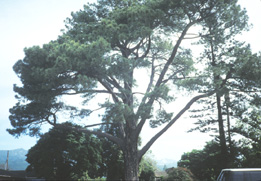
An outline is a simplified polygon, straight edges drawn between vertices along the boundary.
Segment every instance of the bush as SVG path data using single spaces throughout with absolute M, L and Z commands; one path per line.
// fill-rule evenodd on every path
M 194 180 L 194 176 L 191 171 L 185 168 L 180 168 L 182 167 L 174 168 L 175 167 L 167 169 L 166 170 L 166 171 L 168 175 L 168 177 L 164 179 L 166 180 L 181 181 L 192 181 Z

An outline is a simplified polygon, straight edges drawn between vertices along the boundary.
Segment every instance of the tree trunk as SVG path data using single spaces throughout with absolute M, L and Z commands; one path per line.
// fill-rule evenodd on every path
M 216 96 L 217 100 L 218 117 L 219 133 L 220 144 L 221 150 L 221 164 L 222 168 L 226 168 L 227 166 L 227 158 L 228 160 L 227 154 L 227 150 L 226 139 L 225 134 L 223 121 L 222 114 L 221 99 L 220 94 L 219 96 L 217 92 Z
M 230 101 L 229 94 L 228 92 L 225 96 L 226 109 L 227 119 L 227 127 L 228 127 L 227 129 L 228 133 L 228 137 L 229 145 L 230 153 L 234 152 L 232 150 L 232 143 L 231 136 L 230 121 L 229 107 Z
M 125 175 L 125 180 L 135 180 L 135 181 L 139 179 L 138 176 L 139 170 L 139 166 L 137 142 L 130 139 L 127 139 L 127 140 L 124 151 L 123 153 L 124 153 Z

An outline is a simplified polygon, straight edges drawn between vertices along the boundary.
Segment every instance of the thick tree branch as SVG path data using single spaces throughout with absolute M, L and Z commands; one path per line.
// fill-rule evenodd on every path
M 146 38 L 142 38 L 137 45 L 131 48 L 128 48 L 130 52 L 131 52 L 136 55 L 136 53 L 134 53 L 134 51 L 139 49 L 140 48 L 143 43 L 144 45 L 143 40 Z
M 167 62 L 164 67 L 156 83 L 155 88 L 157 88 L 161 85 L 165 75 L 167 72 L 177 53 L 178 49 L 179 48 L 181 43 L 187 32 L 191 26 L 198 22 L 199 21 L 195 21 L 188 24 L 183 31 L 177 42 L 172 51 L 171 55 L 167 61 Z M 146 119 L 142 119 L 138 125 L 137 127 L 136 134 L 139 135 L 142 128 L 145 123 Z M 153 97 L 148 101 L 147 106 L 152 106 L 154 101 L 155 101 L 156 97 Z
M 97 90 L 91 89 L 93 90 L 85 90 L 81 91 L 69 92 L 62 93 L 62 95 L 75 95 L 87 93 L 103 93 L 112 94 L 108 91 L 104 90 Z
M 139 158 L 141 158 L 147 151 L 156 140 L 165 132 L 182 116 L 192 105 L 194 103 L 198 100 L 202 98 L 208 97 L 214 94 L 217 91 L 211 91 L 211 92 L 196 96 L 190 100 L 187 104 L 173 119 L 160 131 L 153 137 L 151 139 L 139 152 Z
M 160 86 L 165 75 L 170 65 L 173 61 L 177 53 L 178 49 L 179 48 L 181 43 L 190 27 L 194 25 L 194 24 L 199 21 L 194 21 L 196 22 L 192 22 L 187 25 L 183 31 L 177 42 L 172 51 L 171 55 L 167 61 L 167 62 L 164 67 L 157 81 L 156 86 L 157 87 L 159 87 Z
M 105 84 L 107 83 L 100 79 L 97 80 L 110 92 L 115 103 L 116 103 L 120 102 L 118 98 L 114 92 L 113 91 L 112 89 L 109 85 Z
M 146 93 L 150 92 L 151 89 L 153 84 L 155 73 L 154 59 L 153 58 L 151 65 L 151 71 L 150 80 L 148 85 L 144 96 L 143 97 L 139 107 L 136 114 L 137 115 L 136 122 L 136 124 L 139 118 L 140 114 L 140 113 L 143 107 L 144 105 L 145 107 L 145 103 L 148 97 L 148 95 Z M 146 118 L 140 118 L 143 120 L 145 119 L 146 121 Z
M 56 112 L 48 112 L 45 118 L 44 117 L 44 121 L 45 121 L 49 124 L 53 126 L 54 126 L 58 123 L 57 122 Z M 53 121 L 50 121 L 49 117 L 52 116 L 53 117 Z
M 142 56 L 139 58 L 143 58 L 142 59 L 146 57 L 148 54 L 150 50 L 151 46 L 151 39 L 149 35 L 148 42 L 148 46 L 146 50 Z
M 119 92 L 122 92 L 123 88 L 121 85 L 120 87 L 120 85 L 114 77 L 111 76 L 108 78 L 105 79 L 116 88 L 117 88 Z
M 88 125 L 84 126 L 84 128 L 93 127 L 103 125 L 112 125 L 116 123 L 98 123 L 96 124 Z
M 106 82 L 107 80 L 108 82 L 109 83 L 115 87 L 121 94 L 115 94 L 118 95 L 120 97 L 123 102 L 124 102 L 125 99 L 127 99 L 127 97 L 124 90 L 125 90 L 117 81 L 114 77 L 110 76 L 109 78 L 106 78 Z

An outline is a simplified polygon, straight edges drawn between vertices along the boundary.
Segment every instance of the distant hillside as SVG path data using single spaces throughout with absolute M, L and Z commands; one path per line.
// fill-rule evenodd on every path
M 178 167 L 177 166 L 177 161 L 175 160 L 167 159 L 163 159 L 161 160 L 156 160 L 157 164 L 157 168 L 162 171 L 166 168 Z
M 8 166 L 9 164 L 9 170 L 25 170 L 29 164 L 25 161 L 26 159 L 26 155 L 28 151 L 23 149 L 16 149 L 14 150 L 9 150 L 9 159 Z M 0 166 L 3 167 L 6 161 L 7 157 L 7 152 L 8 150 L 0 150 Z

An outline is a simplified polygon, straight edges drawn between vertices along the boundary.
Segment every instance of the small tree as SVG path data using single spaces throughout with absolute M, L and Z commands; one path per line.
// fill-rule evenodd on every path
M 80 178 L 85 171 L 88 171 L 88 175 L 92 178 L 103 176 L 100 169 L 102 164 L 101 145 L 100 141 L 96 138 L 92 136 L 86 134 L 82 132 L 75 131 L 72 127 L 78 127 L 80 126 L 75 126 L 69 123 L 65 123 L 53 128 L 48 132 L 41 136 L 37 144 L 30 149 L 27 155 L 27 162 L 30 164 L 27 169 L 35 171 L 36 175 L 40 178 L 66 180 L 76 179 Z
M 221 164 L 222 160 L 223 159 L 220 159 L 221 155 L 219 149 L 219 145 L 220 144 L 215 141 L 214 141 L 207 143 L 203 150 L 192 150 L 191 152 L 185 153 L 181 156 L 181 160 L 178 162 L 178 166 L 181 167 L 188 168 L 195 176 L 198 180 L 207 181 L 212 180 L 216 180 L 216 178 L 220 172 L 222 168 Z
M 190 130 L 191 131 L 199 130 L 204 133 L 209 132 L 214 132 L 214 136 L 219 140 L 220 145 L 220 149 L 222 152 L 223 168 L 229 167 L 233 167 L 234 157 L 236 153 L 234 149 L 236 146 L 232 136 L 241 132 L 235 131 L 240 129 L 234 129 L 235 125 L 235 122 L 242 122 L 239 124 L 244 124 L 244 120 L 248 120 L 252 116 L 248 113 L 253 109 L 261 109 L 253 105 L 253 102 L 257 102 L 261 92 L 260 85 L 260 78 L 261 59 L 260 55 L 252 53 L 249 45 L 246 46 L 236 47 L 232 47 L 228 53 L 222 52 L 219 58 L 220 63 L 212 67 L 214 72 L 219 74 L 218 76 L 221 82 L 226 78 L 228 78 L 227 84 L 214 95 L 207 100 L 201 100 L 202 108 L 190 112 L 193 112 L 192 117 L 198 120 L 196 123 L 197 127 Z M 209 85 L 216 85 L 212 82 L 213 84 L 209 83 Z M 236 43 L 232 45 L 241 45 Z M 227 53 L 230 57 L 226 57 Z M 225 62 L 229 60 L 229 64 Z M 215 127 L 216 123 L 218 127 Z
M 166 169 L 166 171 L 168 175 L 169 176 L 165 179 L 168 180 L 176 180 L 189 181 L 193 181 L 194 179 L 194 175 L 190 172 L 191 171 L 185 168 L 177 167 L 179 168 L 172 168 Z
M 140 163 L 140 172 L 139 177 L 141 181 L 154 180 L 155 175 L 155 171 L 157 170 L 156 166 L 156 162 L 147 154 L 145 154 L 145 155 L 142 159 Z
M 201 86 L 197 83 L 201 90 L 205 90 L 211 87 L 216 89 L 218 91 L 207 100 L 202 100 L 203 105 L 201 109 L 195 110 L 193 117 L 198 119 L 196 128 L 191 130 L 199 130 L 202 132 L 214 131 L 216 133 L 220 143 L 220 148 L 223 160 L 223 168 L 231 167 L 230 159 L 233 152 L 231 125 L 231 121 L 235 120 L 238 107 L 243 105 L 249 107 L 249 103 L 259 95 L 260 97 L 260 78 L 261 59 L 259 55 L 251 53 L 251 46 L 235 40 L 235 36 L 240 32 L 248 29 L 247 22 L 247 17 L 245 13 L 237 10 L 237 6 L 231 9 L 231 13 L 235 14 L 240 13 L 237 18 L 233 19 L 233 24 L 229 24 L 225 21 L 213 21 L 218 17 L 214 16 L 207 21 L 202 34 L 207 34 L 198 42 L 203 45 L 205 48 L 199 59 L 204 61 L 207 65 L 204 70 L 199 70 L 205 72 L 203 76 L 196 78 L 197 82 L 201 82 Z M 219 18 L 223 19 L 231 18 L 232 15 L 223 14 L 219 15 Z M 193 78 L 190 82 L 196 82 Z M 217 127 L 212 126 L 217 123 Z
M 261 157 L 261 123 L 260 110 L 254 109 L 252 111 L 248 113 L 248 117 L 245 116 L 247 115 L 241 115 L 241 119 L 238 120 L 236 125 L 233 127 L 231 131 L 240 135 L 244 137 L 238 141 L 239 143 L 239 149 L 241 161 L 240 167 L 256 168 L 260 167 Z

